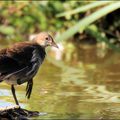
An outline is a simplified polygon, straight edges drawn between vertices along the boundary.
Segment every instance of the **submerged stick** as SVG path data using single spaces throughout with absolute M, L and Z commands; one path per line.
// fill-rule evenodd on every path
M 9 119 L 16 120 L 21 119 L 28 120 L 29 117 L 39 116 L 39 112 L 35 111 L 30 111 L 20 108 L 20 106 L 16 105 L 17 106 L 12 106 L 4 107 L 0 108 L 0 120 L 11 120 Z

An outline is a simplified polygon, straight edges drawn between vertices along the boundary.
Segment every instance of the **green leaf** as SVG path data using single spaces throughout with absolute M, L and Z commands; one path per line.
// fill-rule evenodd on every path
M 56 17 L 61 17 L 66 16 L 64 17 L 68 16 L 78 13 L 87 11 L 88 10 L 92 9 L 96 7 L 97 7 L 108 4 L 114 1 L 98 1 L 100 2 L 96 1 L 98 2 L 93 2 L 84 6 L 78 8 L 73 10 L 61 13 L 57 14 Z
M 118 9 L 119 7 L 120 9 L 120 2 L 115 2 L 113 3 L 102 8 L 101 8 L 95 12 L 79 21 L 79 22 L 70 28 L 59 36 L 56 37 L 56 39 L 57 41 L 66 40 L 73 36 L 74 34 L 80 31 L 82 32 L 86 27 L 97 20 L 111 12 Z
M 0 25 L 0 33 L 7 35 L 11 35 L 15 33 L 15 29 L 11 26 Z

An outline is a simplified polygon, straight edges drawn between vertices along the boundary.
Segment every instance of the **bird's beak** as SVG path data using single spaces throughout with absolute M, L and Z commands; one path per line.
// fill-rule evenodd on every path
M 57 44 L 53 41 L 51 45 L 52 46 L 58 48 L 59 48 Z

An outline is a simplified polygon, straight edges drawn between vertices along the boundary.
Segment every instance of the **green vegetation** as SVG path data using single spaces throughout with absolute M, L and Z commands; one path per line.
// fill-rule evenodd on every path
M 22 107 L 26 108 L 30 110 L 40 111 L 40 115 L 39 118 L 32 118 L 35 119 L 102 119 L 120 119 L 120 53 L 106 48 L 111 48 L 117 51 L 120 51 L 120 1 L 94 1 L 86 0 L 85 2 L 78 0 L 46 0 L 36 1 L 32 0 L 19 2 L 7 0 L 9 1 L 0 1 L 0 46 L 1 48 L 7 45 L 6 42 L 11 44 L 13 42 L 28 40 L 29 35 L 43 31 L 47 31 L 56 36 L 54 37 L 58 42 L 65 41 L 61 46 L 61 49 L 48 49 L 46 58 L 47 58 L 41 67 L 40 70 L 34 79 L 34 86 L 32 95 L 30 100 L 26 101 L 26 98 L 22 96 L 24 96 L 25 88 L 25 84 L 22 86 L 15 86 L 18 90 L 17 93 Z M 1 96 L 0 106 L 5 106 L 10 104 L 14 104 L 13 97 L 12 99 L 9 86 L 2 82 L 0 89 L 0 98 Z
M 86 1 L 87 2 L 73 1 L 66 1 L 58 0 L 53 2 L 52 0 L 47 0 L 49 1 L 29 1 L 17 2 L 11 1 L 5 2 L 0 2 L 0 14 L 1 12 L 0 19 L 0 38 L 4 38 L 7 40 L 17 40 L 15 41 L 26 40 L 28 37 L 28 35 L 40 32 L 41 31 L 48 31 L 54 33 L 59 33 L 56 37 L 57 41 L 65 40 L 69 40 L 69 38 L 73 38 L 77 34 L 81 35 L 83 34 L 87 36 L 88 35 L 95 38 L 95 40 L 106 42 L 110 47 L 114 48 L 113 43 L 119 43 L 120 29 L 119 31 L 120 22 L 120 18 L 119 14 L 120 8 L 120 2 L 118 1 L 96 1 L 92 2 Z M 100 39 L 98 40 L 98 33 L 100 38 L 106 38 L 104 39 Z

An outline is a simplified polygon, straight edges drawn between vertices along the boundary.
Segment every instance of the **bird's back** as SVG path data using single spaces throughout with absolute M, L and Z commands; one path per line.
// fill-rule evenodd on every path
M 18 43 L 14 45 L 11 47 L 4 49 L 0 50 L 0 81 L 2 81 L 4 80 L 11 84 L 21 84 L 25 82 L 34 77 L 34 76 L 37 72 L 40 65 L 43 61 L 45 56 L 45 49 L 40 46 L 36 44 L 29 42 L 21 42 L 23 43 Z

